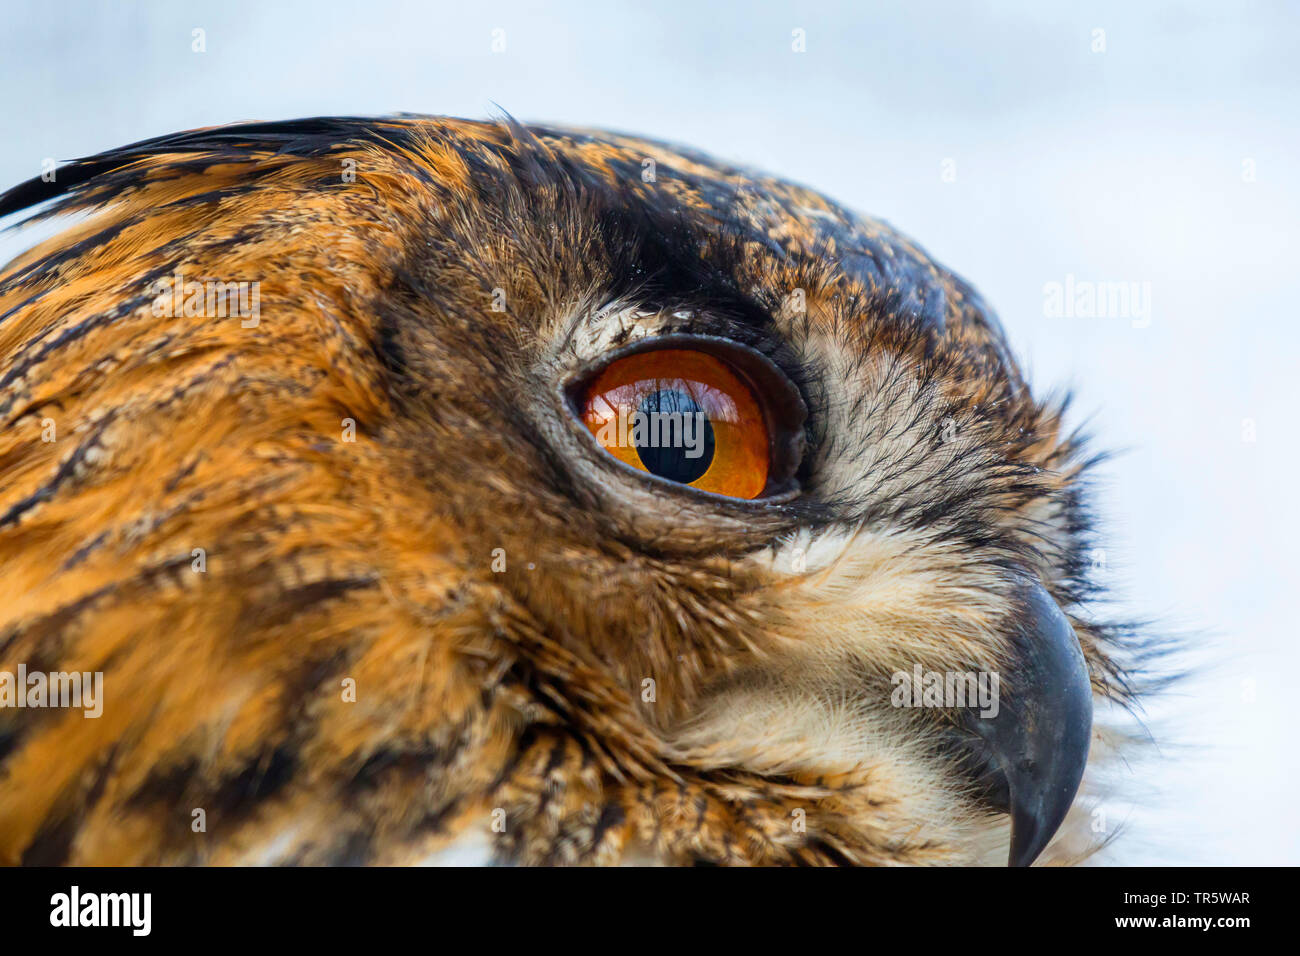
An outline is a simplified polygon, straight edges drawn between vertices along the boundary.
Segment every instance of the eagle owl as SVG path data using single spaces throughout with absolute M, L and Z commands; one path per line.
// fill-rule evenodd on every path
M 11 675 L 0 719 L 0 862 L 46 864 L 415 863 L 478 846 L 494 862 L 522 864 L 961 864 L 1074 860 L 1091 849 L 1085 778 L 1110 749 L 1092 703 L 1135 698 L 1126 628 L 1093 619 L 1082 442 L 1062 428 L 1062 403 L 1033 397 L 981 296 L 901 234 L 807 189 L 668 144 L 601 132 L 423 117 L 244 124 L 164 136 L 77 161 L 0 196 L 0 213 L 75 214 L 71 224 L 0 271 L 0 672 Z M 32 698 L 32 674 L 61 678 L 102 676 L 101 714 Z

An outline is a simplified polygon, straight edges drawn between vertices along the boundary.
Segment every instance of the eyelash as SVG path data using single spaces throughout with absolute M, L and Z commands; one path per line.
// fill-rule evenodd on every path
M 673 316 L 674 321 L 658 328 L 646 341 L 675 336 L 687 336 L 725 339 L 755 351 L 774 364 L 798 390 L 805 403 L 811 408 L 805 383 L 809 381 L 810 365 L 795 358 L 783 339 L 764 328 L 758 327 L 751 321 L 736 320 L 715 307 L 702 307 L 672 304 L 660 306 L 644 306 L 644 311 L 648 314 Z M 633 343 L 632 334 L 635 327 L 629 327 L 624 334 L 615 338 L 609 351 L 630 347 Z M 600 363 L 602 356 L 590 356 L 582 365 L 589 368 Z M 596 315 L 603 310 L 595 310 Z

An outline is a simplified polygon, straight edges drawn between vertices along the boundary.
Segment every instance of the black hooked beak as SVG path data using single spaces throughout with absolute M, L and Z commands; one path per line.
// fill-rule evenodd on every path
M 1053 837 L 1074 800 L 1088 758 L 1092 720 L 1092 696 L 1088 670 L 1077 639 L 1067 617 L 1037 581 L 1025 583 L 1021 599 L 1023 608 L 1017 619 L 1021 624 L 1015 637 L 1016 666 L 996 716 L 982 717 L 975 711 L 968 727 L 986 744 L 989 769 L 1000 772 L 1006 783 L 1005 807 L 1011 818 L 1009 866 L 1030 866 Z

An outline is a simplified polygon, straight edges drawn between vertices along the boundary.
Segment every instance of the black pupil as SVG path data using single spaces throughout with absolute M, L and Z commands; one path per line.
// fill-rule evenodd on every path
M 640 459 L 649 472 L 666 479 L 685 484 L 695 481 L 707 472 L 713 460 L 715 449 L 714 430 L 706 415 L 689 395 L 674 389 L 660 389 L 645 396 L 638 409 L 638 418 L 633 423 L 632 437 Z

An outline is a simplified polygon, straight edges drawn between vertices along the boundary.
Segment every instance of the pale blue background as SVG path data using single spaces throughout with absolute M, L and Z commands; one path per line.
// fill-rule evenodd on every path
M 45 157 L 65 159 L 169 131 L 239 120 L 412 111 L 483 117 L 499 106 L 521 119 L 607 126 L 681 141 L 814 185 L 852 206 L 888 219 L 978 286 L 1000 312 L 1038 387 L 1070 383 L 1106 446 L 1128 451 L 1103 471 L 1107 575 L 1133 610 L 1192 633 L 1205 650 L 1203 670 L 1152 716 L 1167 722 L 1163 760 L 1139 774 L 1161 790 L 1145 812 L 1114 811 L 1132 825 L 1121 859 L 1133 862 L 1300 863 L 1295 726 L 1297 546 L 1295 384 L 1300 355 L 1295 316 L 1300 78 L 1295 46 L 1300 17 L 1283 3 L 816 3 L 714 4 L 673 0 L 575 5 L 511 3 L 8 3 L 0 39 L 0 185 L 35 175 Z M 1148 329 L 1117 319 L 1046 319 L 1042 286 L 1069 273 L 1081 279 L 1151 282 L 1154 312 Z M 207 53 L 190 51 L 194 27 L 206 29 Z M 791 30 L 806 31 L 807 52 L 791 52 Z M 1106 52 L 1091 53 L 1093 29 L 1105 29 Z M 940 181 L 941 161 L 955 160 L 956 182 Z M 4 259 L 31 238 L 0 239 Z M 490 51 L 496 28 L 505 29 L 506 51 Z M 1256 442 L 1241 440 L 1246 418 L 1255 420 Z M 1243 182 L 1243 161 L 1253 160 L 1257 180 Z

